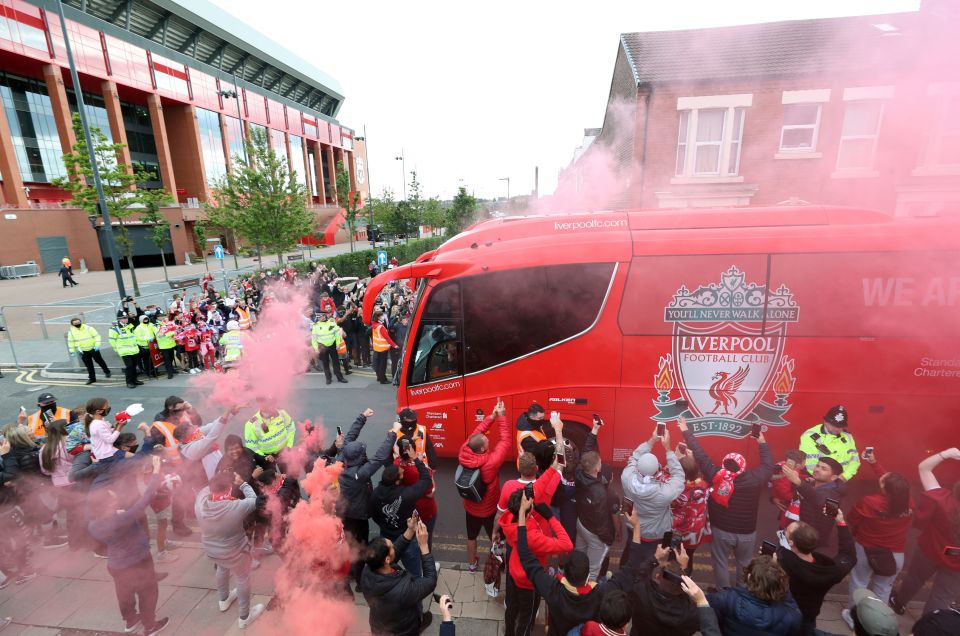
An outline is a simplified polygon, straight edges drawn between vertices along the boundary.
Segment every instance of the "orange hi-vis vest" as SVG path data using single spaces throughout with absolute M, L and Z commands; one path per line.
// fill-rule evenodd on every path
M 235 310 L 238 315 L 238 322 L 240 330 L 246 330 L 251 328 L 251 321 L 250 314 L 249 310 L 238 307 L 236 307 Z
M 426 438 L 427 430 L 425 426 L 421 424 L 416 425 L 416 430 L 413 440 L 414 448 L 418 457 L 423 463 L 429 467 L 429 464 L 425 450 L 426 448 Z M 397 449 L 399 449 L 399 442 L 405 435 L 405 434 L 402 430 L 397 433 Z M 397 452 L 399 455 L 399 450 Z
M 166 458 L 173 464 L 177 464 L 181 463 L 181 457 L 179 451 L 179 444 L 174 435 L 175 425 L 169 422 L 160 420 L 153 423 L 152 427 L 161 432 L 164 438 L 164 445 Z
M 28 426 L 35 438 L 39 438 L 46 437 L 46 433 L 44 427 L 45 420 L 41 415 L 40 409 L 28 417 Z M 51 420 L 55 420 L 62 419 L 69 423 L 70 419 L 70 410 L 63 407 L 58 406 Z
M 374 351 L 381 352 L 389 350 L 390 346 L 387 340 L 382 335 L 381 331 L 386 329 L 382 323 L 377 323 L 372 330 L 372 342 Z
M 340 339 L 337 345 L 337 351 L 338 355 L 343 355 L 347 354 L 346 336 L 345 332 L 342 327 L 340 330 Z
M 524 451 L 522 445 L 522 441 L 528 437 L 532 438 L 538 443 L 547 439 L 545 435 L 540 430 L 518 430 L 516 434 L 517 456 L 517 465 L 519 470 L 519 460 L 520 456 Z

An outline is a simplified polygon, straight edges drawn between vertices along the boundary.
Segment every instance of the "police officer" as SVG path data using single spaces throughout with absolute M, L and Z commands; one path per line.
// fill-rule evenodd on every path
M 220 337 L 220 343 L 224 350 L 223 358 L 225 370 L 237 364 L 242 356 L 243 344 L 243 339 L 238 321 L 231 320 L 226 324 L 227 332 Z
M 27 426 L 36 439 L 40 439 L 45 438 L 46 434 L 44 424 L 51 421 L 62 419 L 68 422 L 70 421 L 70 410 L 66 408 L 58 406 L 56 397 L 50 393 L 42 393 L 37 400 L 38 410 L 27 418 Z
M 143 383 L 137 380 L 137 363 L 140 353 L 133 327 L 130 323 L 127 314 L 119 315 L 117 324 L 111 327 L 109 334 L 109 341 L 111 346 L 123 362 L 127 388 L 135 388 Z
M 164 359 L 164 365 L 168 379 L 172 379 L 177 372 L 174 368 L 173 362 L 176 349 L 176 343 L 175 336 L 177 329 L 176 325 L 165 317 L 160 317 L 160 326 L 156 328 L 156 338 L 157 346 Z
M 330 312 L 323 312 L 311 329 L 311 344 L 322 365 L 327 385 L 332 384 L 331 363 L 338 382 L 347 383 L 341 371 L 337 349 L 342 341 L 341 329 L 337 323 L 332 320 Z
M 110 378 L 111 374 L 100 352 L 101 336 L 92 326 L 82 324 L 82 320 L 78 317 L 74 317 L 71 321 L 71 326 L 68 330 L 67 342 L 70 355 L 75 356 L 79 354 L 88 372 L 87 386 L 97 381 L 93 365 L 94 360 L 101 367 L 106 377 Z
M 823 423 L 813 426 L 801 435 L 799 449 L 806 453 L 806 469 L 812 473 L 813 469 L 822 458 L 830 457 L 839 462 L 843 469 L 842 478 L 846 482 L 853 478 L 860 466 L 859 454 L 853 436 L 847 431 L 848 423 L 848 413 L 844 406 L 838 405 L 831 408 L 823 418 Z
M 141 315 L 139 319 L 139 324 L 134 329 L 134 333 L 138 347 L 140 360 L 140 366 L 143 373 L 150 377 L 157 378 L 158 376 L 150 351 L 150 343 L 156 341 L 156 327 L 150 323 L 148 315 Z
M 295 438 L 296 426 L 291 416 L 284 410 L 276 408 L 274 401 L 270 399 L 260 399 L 258 404 L 259 410 L 246 422 L 244 430 L 244 445 L 255 452 L 271 461 L 275 461 L 282 450 L 293 447 Z

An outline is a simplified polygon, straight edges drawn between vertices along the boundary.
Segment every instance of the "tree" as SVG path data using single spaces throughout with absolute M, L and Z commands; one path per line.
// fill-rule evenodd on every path
M 408 201 L 400 201 L 393 206 L 391 211 L 384 217 L 378 216 L 382 226 L 388 233 L 397 234 L 402 234 L 408 237 L 412 234 L 416 232 L 417 224 L 417 219 L 413 210 Z
M 453 200 L 452 204 L 448 212 L 447 217 L 446 229 L 448 238 L 462 231 L 473 220 L 477 207 L 477 201 L 474 197 L 467 193 L 466 188 L 461 186 Z
M 419 238 L 420 227 L 423 223 L 424 203 L 421 192 L 422 189 L 417 177 L 417 172 L 411 170 L 411 180 L 409 184 L 409 189 L 410 195 L 406 201 L 409 208 L 409 216 L 415 221 L 417 234 Z M 413 228 L 408 231 L 412 232 Z
M 351 191 L 350 179 L 349 172 L 345 169 L 343 161 L 336 162 L 336 191 L 339 205 L 345 210 L 345 220 L 348 228 L 351 252 L 354 251 L 354 237 L 356 229 L 358 210 L 360 203 L 360 193 Z
M 165 260 L 165 246 L 170 239 L 169 224 L 159 211 L 162 206 L 171 204 L 174 199 L 163 189 L 146 190 L 143 202 L 145 207 L 141 215 L 141 221 L 151 226 L 150 233 L 150 240 L 159 248 L 165 279 L 169 281 L 168 272 Z
M 107 211 L 112 219 L 116 219 L 119 225 L 119 235 L 115 239 L 128 264 L 135 295 L 141 295 L 133 261 L 133 242 L 129 234 L 126 220 L 140 213 L 153 196 L 149 190 L 139 189 L 135 185 L 154 179 L 154 174 L 139 169 L 135 171 L 117 159 L 124 145 L 112 143 L 98 127 L 91 127 L 90 132 L 94 154 L 100 177 Z M 64 153 L 62 157 L 68 177 L 53 179 L 52 184 L 70 192 L 74 203 L 89 215 L 100 216 L 98 196 L 93 180 L 93 172 L 85 136 L 79 114 L 73 114 L 73 127 L 77 141 L 72 152 Z M 113 232 L 112 226 L 102 228 L 106 232 Z M 122 265 L 115 263 L 118 268 Z
M 431 227 L 431 236 L 435 235 L 437 230 L 441 229 L 445 225 L 447 213 L 439 199 L 435 197 L 425 201 L 423 205 L 422 220 L 423 224 Z
M 209 264 L 206 255 L 206 241 L 207 237 L 206 226 L 206 222 L 197 220 L 194 225 L 194 234 L 200 246 L 200 256 L 203 260 L 207 271 L 209 271 Z
M 384 187 L 379 197 L 371 197 L 366 207 L 369 219 L 371 223 L 375 223 L 383 232 L 390 232 L 389 225 L 389 219 L 394 215 L 396 204 L 392 191 Z
M 261 268 L 263 248 L 277 254 L 279 265 L 283 262 L 282 253 L 296 245 L 300 237 L 312 233 L 315 223 L 314 213 L 306 208 L 307 191 L 305 187 L 297 182 L 295 174 L 290 171 L 286 156 L 281 157 L 269 147 L 266 134 L 263 130 L 251 130 L 249 139 L 245 140 L 246 159 L 235 158 L 230 172 L 215 182 L 213 189 L 213 201 L 206 204 L 209 219 L 213 223 L 237 232 L 256 246 Z

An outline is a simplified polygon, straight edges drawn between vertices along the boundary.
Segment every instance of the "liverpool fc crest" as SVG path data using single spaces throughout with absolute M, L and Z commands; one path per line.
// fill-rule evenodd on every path
M 682 285 L 665 309 L 664 320 L 672 324 L 672 351 L 661 357 L 653 382 L 659 396 L 653 401 L 657 411 L 652 420 L 669 422 L 684 414 L 694 433 L 736 437 L 746 436 L 755 422 L 770 426 L 784 426 L 789 423 L 783 418 L 790 407 L 788 399 L 794 388 L 794 361 L 784 353 L 788 325 L 799 320 L 799 309 L 789 289 L 782 285 L 773 292 L 764 285 L 748 282 L 744 273 L 733 266 L 721 275 L 719 282 L 702 285 L 692 292 Z M 672 398 L 675 388 L 681 394 Z

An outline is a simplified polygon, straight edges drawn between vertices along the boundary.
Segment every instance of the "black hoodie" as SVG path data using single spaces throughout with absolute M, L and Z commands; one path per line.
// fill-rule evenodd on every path
M 634 562 L 646 552 L 639 544 L 633 543 L 631 547 L 627 564 L 621 567 L 628 567 L 636 573 L 635 583 L 630 595 L 633 607 L 633 616 L 631 636 L 688 636 L 700 630 L 700 617 L 697 606 L 683 593 L 673 595 L 662 592 L 652 579 L 652 573 L 656 563 L 652 558 L 640 563 Z
M 565 636 L 573 628 L 587 621 L 595 619 L 601 600 L 606 592 L 613 589 L 629 590 L 634 574 L 630 569 L 623 567 L 610 579 L 591 588 L 586 585 L 575 589 L 565 578 L 561 581 L 547 573 L 528 546 L 525 526 L 519 525 L 517 535 L 517 550 L 525 572 L 550 609 L 549 614 L 548 636 Z
M 435 590 L 437 582 L 437 575 L 434 558 L 431 554 L 421 554 L 423 576 L 416 577 L 401 569 L 396 569 L 389 574 L 381 574 L 365 564 L 361 577 L 361 587 L 363 595 L 369 607 L 369 624 L 372 634 L 413 635 L 419 634 L 421 617 L 419 609 L 419 602 Z M 404 536 L 400 536 L 394 543 L 395 554 L 400 555 L 406 550 L 409 542 Z
M 415 463 L 419 473 L 419 480 L 412 485 L 406 486 L 392 484 L 387 485 L 382 482 L 375 488 L 372 495 L 370 515 L 380 528 L 380 534 L 395 541 L 406 528 L 407 521 L 415 507 L 416 501 L 425 495 L 431 483 L 430 472 L 418 458 Z
M 839 551 L 835 558 L 831 558 L 819 552 L 813 552 L 814 562 L 810 563 L 802 559 L 795 553 L 782 547 L 778 548 L 777 559 L 788 575 L 790 591 L 803 615 L 804 628 L 809 628 L 803 633 L 812 633 L 825 596 L 833 586 L 843 580 L 856 564 L 856 555 L 854 542 L 848 526 L 837 526 L 838 533 Z
M 615 539 L 615 530 L 611 516 L 616 513 L 617 505 L 616 498 L 610 494 L 608 481 L 600 474 L 596 478 L 585 473 L 579 464 L 574 474 L 577 517 L 584 528 L 596 535 L 606 545 L 611 545 Z M 584 453 L 596 450 L 596 436 L 591 432 L 587 436 L 584 448 Z

